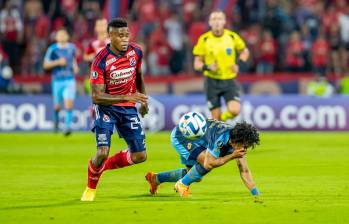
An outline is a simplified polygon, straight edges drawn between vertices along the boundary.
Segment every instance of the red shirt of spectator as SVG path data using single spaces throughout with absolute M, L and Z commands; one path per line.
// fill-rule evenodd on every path
M 260 55 L 259 59 L 260 61 L 264 61 L 274 65 L 275 64 L 276 56 L 277 49 L 275 40 L 273 38 L 271 33 L 266 31 L 266 32 L 263 33 L 263 37 L 260 46 Z
M 329 49 L 328 43 L 327 42 L 323 37 L 319 37 L 314 43 L 312 46 L 312 64 L 317 67 L 326 66 L 328 61 Z
M 286 64 L 290 67 L 302 67 L 304 63 L 303 55 L 304 47 L 302 42 L 301 41 L 300 36 L 298 32 L 295 32 L 291 34 L 290 40 L 288 43 L 288 45 L 286 55 Z

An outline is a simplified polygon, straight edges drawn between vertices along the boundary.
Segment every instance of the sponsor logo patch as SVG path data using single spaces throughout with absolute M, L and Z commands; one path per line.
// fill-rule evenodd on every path
M 135 68 L 133 67 L 131 68 L 129 68 L 120 70 L 116 70 L 110 73 L 110 78 L 113 79 L 122 79 L 127 78 L 133 75 L 133 73 L 135 70 Z
M 103 119 L 104 122 L 110 122 L 110 120 L 109 116 L 104 114 Z
M 107 66 L 112 63 L 116 61 L 116 58 L 114 57 L 106 61 L 106 66 Z

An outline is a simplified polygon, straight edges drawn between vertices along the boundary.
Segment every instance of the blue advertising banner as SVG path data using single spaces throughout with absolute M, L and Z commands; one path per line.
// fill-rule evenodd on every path
M 272 96 L 247 96 L 242 97 L 241 115 L 238 119 L 242 119 L 252 123 L 262 130 L 324 130 L 349 131 L 349 97 L 337 96 L 329 98 L 322 98 L 294 95 Z M 17 131 L 50 131 L 53 127 L 52 117 L 53 109 L 51 96 L 45 95 L 35 95 L 31 96 L 15 95 L 0 95 L 0 132 Z M 163 96 L 155 96 L 150 99 L 150 108 L 149 113 L 142 121 L 144 128 L 150 131 L 170 130 L 178 121 L 180 116 L 185 113 L 191 111 L 196 111 L 205 114 L 208 118 L 210 115 L 203 95 L 192 95 L 180 96 L 167 95 Z M 81 96 L 75 100 L 75 107 L 73 115 L 73 130 L 86 131 L 90 129 L 91 125 L 90 115 L 91 111 L 91 100 L 89 97 Z M 64 118 L 64 111 L 60 115 L 62 126 Z

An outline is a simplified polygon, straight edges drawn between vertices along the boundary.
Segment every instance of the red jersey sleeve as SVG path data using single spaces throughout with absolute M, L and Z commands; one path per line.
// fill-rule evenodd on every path
M 102 70 L 102 64 L 103 60 L 99 60 L 99 62 L 96 60 L 99 58 L 95 58 L 91 66 L 90 83 L 93 84 L 105 84 L 105 81 L 104 74 L 105 72 L 103 68 Z

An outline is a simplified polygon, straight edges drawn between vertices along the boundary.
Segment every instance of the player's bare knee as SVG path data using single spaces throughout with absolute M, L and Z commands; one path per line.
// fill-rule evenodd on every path
M 146 162 L 147 156 L 145 152 L 143 153 L 135 153 L 131 155 L 131 158 L 132 160 L 135 164 L 144 162 L 145 160 Z

